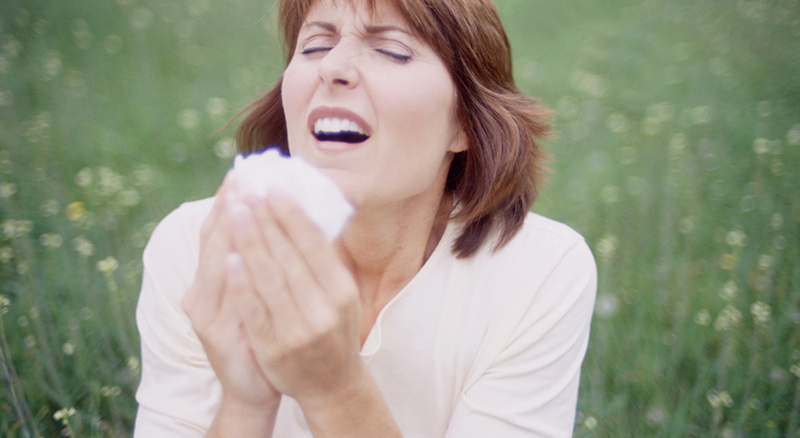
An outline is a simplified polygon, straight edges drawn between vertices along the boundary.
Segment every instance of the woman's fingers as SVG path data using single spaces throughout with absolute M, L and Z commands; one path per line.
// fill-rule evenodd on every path
M 299 313 L 296 304 L 287 287 L 284 274 L 274 259 L 270 254 L 261 231 L 258 226 L 249 208 L 240 201 L 232 197 L 226 203 L 226 214 L 230 217 L 231 225 L 231 232 L 235 248 L 240 255 L 253 281 L 253 287 L 266 305 L 275 321 L 277 327 L 288 328 L 293 326 L 302 317 Z
M 224 203 L 223 201 L 224 197 L 224 193 L 221 186 L 217 193 L 213 205 L 201 228 L 201 238 L 210 236 L 213 230 L 217 228 L 217 224 L 222 214 Z
M 242 267 L 241 257 L 231 263 L 225 258 L 233 249 L 231 216 L 226 213 L 227 202 L 235 193 L 235 187 L 227 176 L 201 229 L 199 259 L 193 283 L 184 295 L 183 306 L 214 370 L 223 386 L 226 399 L 265 410 L 274 409 L 280 399 L 280 394 L 265 376 L 261 364 L 256 360 L 248 327 L 255 333 L 270 334 L 270 316 L 261 300 L 253 291 L 249 276 Z
M 226 272 L 226 282 L 221 302 L 208 322 L 195 329 L 211 365 L 221 382 L 227 397 L 255 407 L 270 406 L 280 399 L 280 395 L 266 377 L 254 354 L 249 334 L 242 315 L 241 309 L 254 309 L 254 303 L 251 297 L 241 296 L 247 292 L 247 275 L 241 275 L 242 268 L 232 269 L 223 252 L 221 266 Z M 240 305 L 241 297 L 248 301 L 248 308 Z M 250 320 L 259 313 L 251 312 L 246 315 Z M 248 320 L 254 326 L 259 325 Z M 259 329 L 268 332 L 268 328 Z M 266 321 L 268 326 L 268 315 Z
M 216 193 L 215 201 L 209 214 L 204 221 L 201 230 L 201 247 L 203 243 L 203 238 L 209 237 L 218 227 L 218 223 L 223 214 L 225 204 L 224 200 L 227 194 L 231 189 L 233 179 L 228 172 L 226 175 Z
M 222 303 L 223 293 L 225 285 L 225 270 L 222 258 L 230 249 L 230 239 L 228 233 L 228 218 L 222 214 L 224 203 L 224 194 L 220 194 L 216 200 L 209 215 L 204 222 L 201 231 L 200 251 L 197 270 L 193 283 L 183 298 L 183 305 L 184 309 L 196 325 L 204 325 L 213 320 Z
M 358 296 L 357 288 L 350 273 L 342 263 L 333 246 L 327 241 L 322 233 L 308 218 L 299 205 L 284 196 L 275 195 L 268 198 L 268 206 L 274 218 L 291 242 L 291 247 L 296 248 L 297 256 L 305 262 L 319 285 L 328 292 L 330 298 L 339 303 L 346 303 Z
M 311 324 L 328 321 L 336 315 L 327 303 L 329 300 L 325 292 L 317 281 L 315 275 L 310 270 L 306 262 L 291 240 L 286 236 L 267 206 L 262 202 L 253 206 L 253 214 L 258 223 L 270 253 L 285 277 L 287 286 L 305 318 Z
M 229 256 L 226 260 L 228 284 L 226 295 L 238 295 L 240 312 L 256 357 L 269 381 L 281 392 L 300 400 L 317 395 L 322 391 L 331 391 L 341 386 L 344 376 L 353 376 L 360 363 L 358 333 L 360 325 L 358 292 L 354 281 L 338 281 L 323 285 L 316 279 L 332 277 L 326 270 L 348 273 L 330 244 L 300 210 L 288 211 L 279 218 L 274 214 L 269 202 L 256 198 L 244 200 L 234 198 L 226 203 L 225 216 L 229 218 L 233 247 L 241 256 Z M 287 232 L 296 233 L 299 244 Z M 296 228 L 288 224 L 297 220 Z M 350 297 L 346 301 L 336 297 Z M 345 291 L 338 290 L 343 283 Z
M 237 253 L 229 253 L 225 259 L 227 275 L 226 299 L 234 305 L 241 320 L 244 324 L 248 333 L 252 334 L 254 338 L 258 339 L 262 336 L 271 340 L 274 336 L 270 311 L 262 299 L 255 291 L 256 290 L 249 272 L 241 255 Z

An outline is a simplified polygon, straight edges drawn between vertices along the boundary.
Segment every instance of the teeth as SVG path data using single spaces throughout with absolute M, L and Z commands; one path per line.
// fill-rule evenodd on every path
M 356 123 L 349 119 L 337 118 L 321 118 L 316 121 L 314 125 L 314 133 L 322 133 L 355 132 L 364 135 L 368 134 Z

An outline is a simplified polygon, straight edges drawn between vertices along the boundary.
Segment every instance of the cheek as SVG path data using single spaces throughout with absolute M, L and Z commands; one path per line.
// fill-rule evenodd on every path
M 401 108 L 408 114 L 416 114 L 419 119 L 429 119 L 431 115 L 436 115 L 438 119 L 446 118 L 450 113 L 454 102 L 454 94 L 453 85 L 448 77 L 435 77 L 442 75 L 428 73 L 424 71 L 413 75 L 404 75 L 395 79 L 388 77 L 384 78 L 384 98 L 392 108 Z
M 302 117 L 302 110 L 310 98 L 310 92 L 311 86 L 301 69 L 295 68 L 295 64 L 290 64 L 284 71 L 281 88 L 282 103 L 286 118 L 287 126 L 290 130 L 290 137 L 292 128 Z
M 428 189 L 439 174 L 443 165 L 448 163 L 446 155 L 453 137 L 453 128 L 454 94 L 449 77 L 440 81 L 396 81 L 393 87 L 384 87 L 388 92 L 379 99 L 383 110 L 391 113 L 392 117 L 387 119 L 391 121 L 391 138 L 396 140 L 391 149 L 391 159 L 386 161 L 388 167 L 380 171 L 382 178 L 392 187 L 413 192 L 419 192 Z
M 428 73 L 421 73 L 410 80 L 396 81 L 390 86 L 383 87 L 386 92 L 378 100 L 385 111 L 389 111 L 393 114 L 391 129 L 399 137 L 405 139 L 407 150 L 422 159 L 435 159 L 445 153 L 452 140 L 454 129 L 455 93 L 453 85 L 448 76 L 443 77 Z

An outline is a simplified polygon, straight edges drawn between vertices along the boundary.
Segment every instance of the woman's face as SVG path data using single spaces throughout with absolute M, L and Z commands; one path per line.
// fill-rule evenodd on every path
M 282 92 L 290 152 L 317 166 L 332 177 L 357 207 L 374 207 L 407 203 L 433 196 L 441 196 L 452 154 L 465 148 L 465 142 L 455 118 L 455 87 L 443 62 L 429 46 L 416 38 L 402 16 L 387 1 L 378 1 L 372 15 L 362 2 L 319 0 L 312 7 L 300 31 L 295 52 L 283 75 Z

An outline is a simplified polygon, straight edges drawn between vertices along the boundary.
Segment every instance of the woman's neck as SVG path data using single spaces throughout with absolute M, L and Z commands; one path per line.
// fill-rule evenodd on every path
M 443 191 L 429 200 L 417 200 L 403 205 L 373 209 L 361 209 L 351 221 L 345 234 L 339 243 L 340 255 L 349 266 L 360 289 L 362 306 L 366 312 L 371 308 L 379 310 L 411 280 L 430 256 L 440 241 L 449 219 L 452 206 L 452 197 Z

